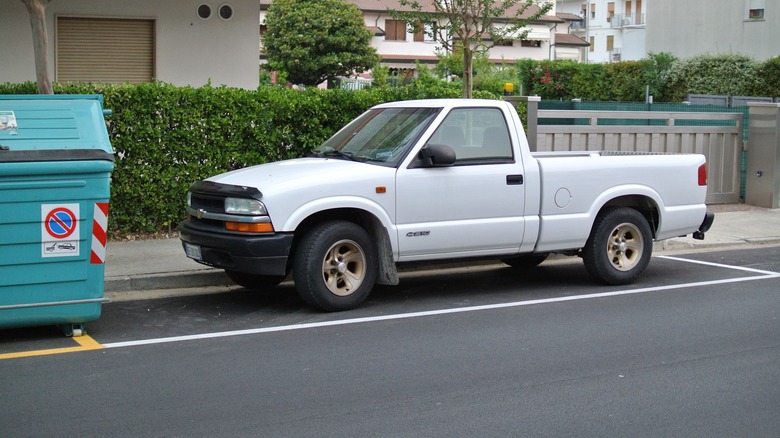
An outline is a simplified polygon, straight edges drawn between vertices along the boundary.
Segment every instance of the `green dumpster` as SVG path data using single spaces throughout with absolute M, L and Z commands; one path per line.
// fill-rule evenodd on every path
M 104 301 L 104 269 L 110 181 L 115 159 L 105 125 L 102 95 L 0 95 L 0 328 L 48 325 L 62 325 L 68 334 L 78 334 L 84 329 L 82 324 L 99 319 Z

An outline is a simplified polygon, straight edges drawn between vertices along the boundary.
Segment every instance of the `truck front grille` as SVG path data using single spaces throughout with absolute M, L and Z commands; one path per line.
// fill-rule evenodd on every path
M 191 195 L 191 207 L 197 210 L 202 210 L 213 213 L 224 213 L 224 197 L 194 192 Z

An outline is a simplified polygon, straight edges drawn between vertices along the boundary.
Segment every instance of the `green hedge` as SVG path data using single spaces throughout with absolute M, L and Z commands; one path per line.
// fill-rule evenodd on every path
M 758 96 L 762 95 L 780 97 L 780 56 L 777 56 L 766 61 L 759 66 L 757 75 L 763 79 L 763 84 L 756 84 L 756 87 L 752 91 L 751 95 Z
M 184 202 L 187 189 L 193 182 L 219 173 L 252 165 L 302 156 L 317 146 L 353 118 L 373 105 L 388 101 L 443 97 L 460 97 L 460 89 L 452 85 L 415 83 L 401 88 L 379 87 L 358 91 L 308 89 L 301 91 L 280 87 L 261 87 L 255 90 L 205 86 L 200 88 L 176 87 L 162 82 L 136 85 L 55 84 L 55 94 L 103 94 L 105 107 L 112 110 L 112 115 L 106 117 L 109 136 L 116 153 L 116 160 L 111 185 L 112 193 L 109 229 L 114 237 L 132 233 L 150 233 L 173 229 L 184 216 Z M 34 94 L 37 89 L 35 83 L 0 84 L 0 94 Z M 489 93 L 476 93 L 481 97 L 496 97 Z
M 667 53 L 651 53 L 646 59 L 605 64 L 582 64 L 570 61 L 543 61 L 521 60 L 516 65 L 518 79 L 529 95 L 534 94 L 541 96 L 543 100 L 569 100 L 577 98 L 590 101 L 610 101 L 629 102 L 644 101 L 647 85 L 656 102 L 682 102 L 690 93 L 738 96 L 759 96 L 780 97 L 780 56 L 761 63 L 741 55 L 703 55 L 683 60 L 679 60 Z

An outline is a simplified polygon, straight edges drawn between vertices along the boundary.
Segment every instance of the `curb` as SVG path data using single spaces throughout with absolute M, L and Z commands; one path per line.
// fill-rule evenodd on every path
M 184 271 L 168 273 L 150 274 L 143 274 L 128 276 L 106 277 L 104 284 L 104 292 L 108 293 L 119 292 L 126 292 L 144 290 L 175 289 L 182 289 L 198 287 L 224 286 L 233 284 L 223 270 L 213 269 L 205 269 L 207 270 L 189 271 Z

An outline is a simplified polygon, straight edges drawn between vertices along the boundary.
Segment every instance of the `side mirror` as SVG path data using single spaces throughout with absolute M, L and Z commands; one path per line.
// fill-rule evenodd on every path
M 453 165 L 456 159 L 455 151 L 450 146 L 442 144 L 428 144 L 420 150 L 418 156 L 421 161 L 421 167 L 447 167 Z

